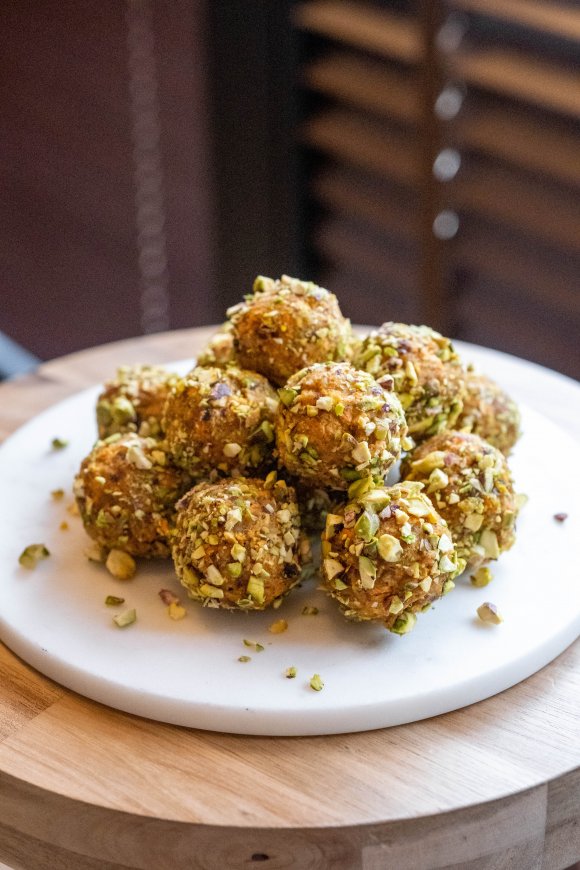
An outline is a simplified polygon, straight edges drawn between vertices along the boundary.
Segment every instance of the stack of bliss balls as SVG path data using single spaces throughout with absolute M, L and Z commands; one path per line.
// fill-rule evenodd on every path
M 105 386 L 96 406 L 99 440 L 76 474 L 74 490 L 85 529 L 104 557 L 116 553 L 117 562 L 134 563 L 134 558 L 172 558 L 177 575 L 190 597 L 205 607 L 250 610 L 278 607 L 311 563 L 310 535 L 322 533 L 320 573 L 323 587 L 350 620 L 379 622 L 392 632 L 405 635 L 414 625 L 417 615 L 454 587 L 454 578 L 468 567 L 477 570 L 513 545 L 517 504 L 506 456 L 519 435 L 518 408 L 495 383 L 463 366 L 449 340 L 427 327 L 388 322 L 362 339 L 355 337 L 333 294 L 315 284 L 283 276 L 279 280 L 257 277 L 251 294 L 227 312 L 228 319 L 199 356 L 196 367 L 182 378 L 155 366 L 125 367 Z M 387 485 L 400 461 L 400 482 Z

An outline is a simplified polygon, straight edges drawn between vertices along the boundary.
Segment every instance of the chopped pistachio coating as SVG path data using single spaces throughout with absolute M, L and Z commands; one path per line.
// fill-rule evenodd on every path
M 465 394 L 464 371 L 449 339 L 428 327 L 386 322 L 379 329 L 372 332 L 362 341 L 354 356 L 353 365 L 370 373 L 381 382 L 392 378 L 393 389 L 400 399 L 407 418 L 409 433 L 416 443 L 438 432 L 454 427 L 463 406 L 463 398 Z
M 90 454 L 83 461 L 74 483 L 74 493 L 85 529 L 91 538 L 107 550 L 116 549 L 135 556 L 149 558 L 169 556 L 168 537 L 175 513 L 175 503 L 191 484 L 189 475 L 173 464 L 163 443 L 152 438 L 143 438 L 135 434 L 115 435 L 97 444 Z
M 197 366 L 206 367 L 216 367 L 221 368 L 231 364 L 238 365 L 234 349 L 233 327 L 230 321 L 226 321 L 209 340 L 207 344 L 200 353 L 197 358 Z
M 371 375 L 345 363 L 317 363 L 294 375 L 280 392 L 281 399 L 276 420 L 276 443 L 281 464 L 304 484 L 336 490 L 347 490 L 354 482 L 373 478 L 381 482 L 391 466 L 400 456 L 402 439 L 407 435 L 405 416 L 396 395 L 380 386 Z
M 160 437 L 162 412 L 171 385 L 178 377 L 159 366 L 136 365 L 120 367 L 117 371 L 115 378 L 106 382 L 97 400 L 96 413 L 99 438 L 104 439 L 116 433 L 136 432 L 144 437 Z
M 235 353 L 240 365 L 261 373 L 278 386 L 282 386 L 292 374 L 316 362 L 344 360 L 349 357 L 353 341 L 350 321 L 344 318 L 335 295 L 311 282 L 305 282 L 284 275 L 278 280 L 259 277 L 254 284 L 254 292 L 246 297 L 244 301 L 227 311 L 233 327 Z
M 262 375 L 232 366 L 223 369 L 212 367 L 196 367 L 186 377 L 175 382 L 166 403 L 163 421 L 168 447 L 176 463 L 186 469 L 195 478 L 260 474 L 271 468 L 274 437 L 273 425 L 278 404 L 276 392 Z
M 226 479 L 216 483 L 201 483 L 188 492 L 179 502 L 172 551 L 177 574 L 190 597 L 211 608 L 263 610 L 288 593 L 301 579 L 302 566 L 310 559 L 309 541 L 302 533 L 299 513 L 294 490 L 272 474 L 267 481 L 247 478 Z
M 520 436 L 520 415 L 516 403 L 492 379 L 469 370 L 465 372 L 466 395 L 463 401 L 463 410 L 456 424 L 456 430 L 475 433 L 498 449 L 507 456 Z
M 452 580 L 465 566 L 458 558 L 446 525 L 420 483 L 403 482 L 391 487 L 375 488 L 352 501 L 334 516 L 328 515 L 326 528 L 322 535 L 322 574 L 324 588 L 339 604 L 347 618 L 360 621 L 376 620 L 382 622 L 388 630 L 398 634 L 407 634 L 415 625 L 415 614 L 453 588 Z
M 509 549 L 515 541 L 515 522 L 518 511 L 518 502 L 505 456 L 496 448 L 474 434 L 455 432 L 444 432 L 423 443 L 404 459 L 401 469 L 403 479 L 421 481 L 441 515 L 446 519 L 459 556 L 473 569 L 493 559 L 497 559 L 502 552 Z M 438 471 L 444 471 L 447 481 L 446 485 L 433 487 L 433 480 Z

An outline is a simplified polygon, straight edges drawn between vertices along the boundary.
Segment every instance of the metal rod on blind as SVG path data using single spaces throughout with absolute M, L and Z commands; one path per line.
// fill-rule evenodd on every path
M 161 130 L 153 16 L 154 0 L 128 0 L 126 13 L 129 83 L 131 110 L 138 259 L 140 278 L 140 319 L 143 333 L 152 333 L 170 328 L 169 305 L 169 281 L 165 229 L 166 218 L 161 143 Z

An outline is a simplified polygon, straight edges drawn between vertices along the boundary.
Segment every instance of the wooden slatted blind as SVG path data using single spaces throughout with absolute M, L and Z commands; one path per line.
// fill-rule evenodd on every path
M 322 281 L 347 291 L 346 309 L 358 320 L 403 319 L 410 317 L 442 326 L 457 336 L 514 352 L 580 377 L 580 5 L 562 0 L 449 0 L 445 2 L 314 0 L 296 5 L 293 23 L 305 37 L 299 73 L 306 106 L 298 137 L 309 153 L 310 250 Z

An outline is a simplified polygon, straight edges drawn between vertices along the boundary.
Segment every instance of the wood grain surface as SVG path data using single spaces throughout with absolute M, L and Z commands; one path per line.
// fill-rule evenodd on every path
M 301 738 L 249 737 L 198 731 L 154 722 L 118 712 L 81 697 L 41 676 L 0 645 L 0 860 L 24 870 L 104 868 L 203 868 L 343 868 L 357 870 L 444 868 L 565 868 L 580 858 L 580 645 L 578 641 L 546 668 L 514 688 L 481 703 L 430 720 L 367 733 Z M 4 436 L 49 404 L 111 375 L 118 363 L 163 362 L 193 356 L 207 336 L 208 329 L 151 336 L 88 351 L 43 365 L 37 373 L 0 386 L 0 436 Z

